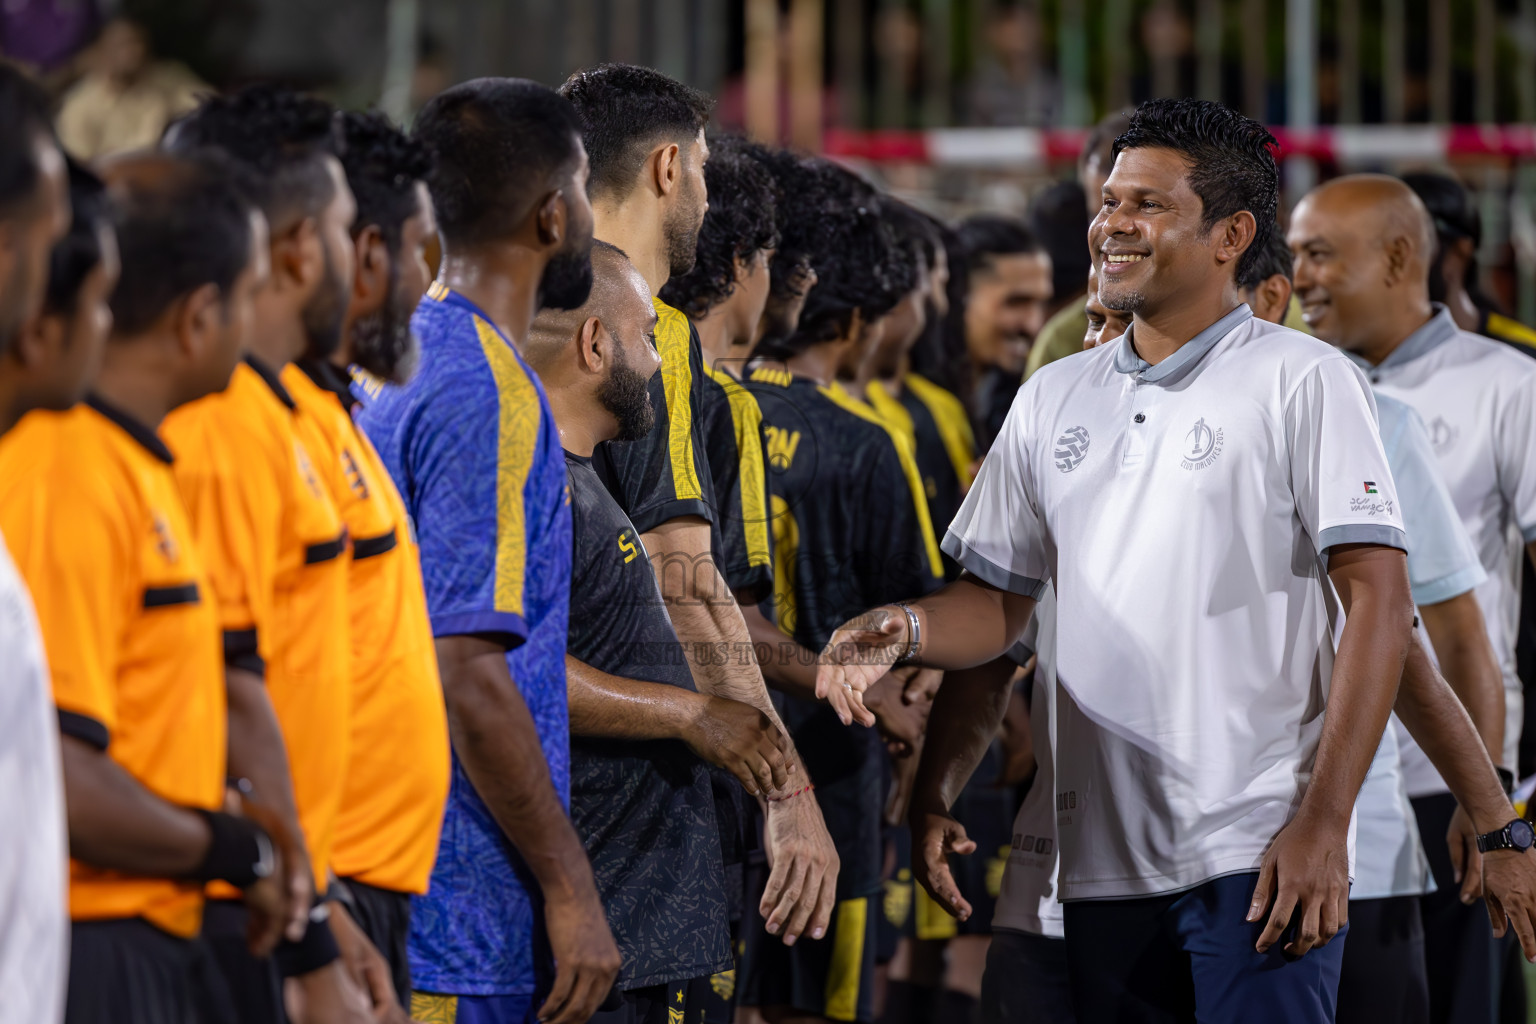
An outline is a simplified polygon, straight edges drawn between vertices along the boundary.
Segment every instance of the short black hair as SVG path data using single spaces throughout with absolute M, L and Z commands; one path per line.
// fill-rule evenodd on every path
M 1176 151 L 1186 159 L 1188 184 L 1203 204 L 1202 228 L 1207 230 L 1218 221 L 1246 209 L 1256 220 L 1256 234 L 1235 267 L 1235 279 L 1245 279 L 1267 246 L 1276 222 L 1278 206 L 1278 170 L 1275 157 L 1277 141 L 1263 125 L 1214 101 L 1187 99 L 1153 99 L 1138 106 L 1126 131 L 1115 140 L 1113 156 L 1132 148 L 1161 148 Z
M 806 159 L 786 149 L 772 148 L 742 138 L 732 143 L 737 152 L 761 165 L 772 176 L 778 195 L 775 214 L 778 242 L 771 265 L 770 295 L 781 301 L 797 298 L 795 275 L 797 270 L 810 264 L 821 232 L 819 211 L 826 198 L 823 192 L 827 182 Z
M 1430 171 L 1418 171 L 1402 175 L 1402 180 L 1418 195 L 1432 218 L 1437 236 L 1441 245 L 1463 238 L 1470 239 L 1475 247 L 1481 246 L 1482 232 L 1481 217 L 1471 193 L 1461 181 L 1449 175 Z
M 664 140 L 686 147 L 707 124 L 714 104 L 709 96 L 653 69 L 621 63 L 603 63 L 573 73 L 558 91 L 575 106 L 591 166 L 590 194 L 627 195 L 644 160 L 655 144 Z
M 817 283 L 809 292 L 795 333 L 787 339 L 762 339 L 758 352 L 771 358 L 786 359 L 813 346 L 834 340 L 849 329 L 857 312 L 867 324 L 888 314 L 917 284 L 918 267 L 915 252 L 903 242 L 888 219 L 885 204 L 872 186 L 850 171 L 820 158 L 809 164 L 823 185 L 817 192 L 825 201 L 816 213 L 818 232 L 810 263 L 817 273 Z
M 670 278 L 660 291 L 661 299 L 691 317 L 701 317 L 728 298 L 735 287 L 736 259 L 746 260 L 762 250 L 774 248 L 778 241 L 776 214 L 778 190 L 766 168 L 740 152 L 724 139 L 711 141 L 712 156 L 703 170 L 710 202 L 699 233 L 694 267 L 686 274 Z
M 965 325 L 965 308 L 969 287 L 969 275 L 966 264 L 968 256 L 955 229 L 941 223 L 939 237 L 946 254 L 949 270 L 949 278 L 947 287 L 948 313 L 944 317 L 930 316 L 923 334 L 910 353 L 911 370 L 950 391 L 969 404 L 972 388 L 972 365 L 966 340 Z
M 1018 218 L 1001 214 L 986 213 L 974 215 L 961 222 L 956 229 L 957 241 L 964 254 L 964 266 L 969 275 L 989 270 L 996 257 L 1046 252 L 1045 248 L 1026 223 Z M 1084 244 L 1086 249 L 1086 232 Z
M 115 334 L 132 336 L 149 328 L 176 300 L 211 282 L 226 297 L 252 258 L 252 213 L 258 211 L 261 185 L 250 171 L 217 151 L 187 151 L 174 155 L 162 155 L 143 168 L 130 168 L 109 178 L 122 271 L 111 300 Z
M 541 197 L 559 188 L 582 152 L 581 125 L 571 104 L 547 86 L 523 78 L 483 78 L 461 83 L 437 95 L 419 112 L 412 135 L 430 151 L 437 163 L 428 180 L 441 234 L 451 243 L 472 245 L 511 236 Z
M 54 246 L 50 254 L 48 279 L 44 307 L 46 312 L 68 315 L 75 311 L 79 290 L 85 279 L 103 260 L 102 230 L 112 225 L 112 206 L 102 180 L 73 158 L 66 157 L 71 208 L 71 223 L 66 233 Z
M 1028 219 L 1034 234 L 1040 239 L 1051 258 L 1053 293 L 1057 301 L 1064 301 L 1085 289 L 1091 265 L 1087 237 L 1090 221 L 1085 193 L 1077 181 L 1058 181 L 1045 189 L 1032 204 Z
M 39 85 L 16 67 L 0 61 L 0 214 L 7 213 L 33 198 L 41 175 L 34 146 L 38 138 L 54 140 L 47 96 Z
M 354 236 L 370 225 L 377 227 L 391 253 L 398 255 L 404 222 L 419 213 L 416 183 L 427 179 L 434 165 L 427 149 L 395 126 L 383 114 L 375 112 L 346 112 L 341 116 L 345 147 L 342 162 L 357 204 L 357 215 L 352 229 Z
M 1257 258 L 1249 267 L 1246 274 L 1235 281 L 1239 288 L 1250 289 L 1255 288 L 1273 276 L 1283 274 L 1288 280 L 1293 279 L 1293 255 L 1281 231 L 1276 227 L 1272 232 L 1268 242 Z
M 908 203 L 888 195 L 882 195 L 881 200 L 889 221 L 899 237 L 914 251 L 925 268 L 931 270 L 936 263 L 938 252 L 942 246 L 941 227 L 937 220 Z
M 258 188 L 255 197 L 274 231 L 280 231 L 305 218 L 317 216 L 334 197 L 334 183 L 323 161 L 326 156 L 339 157 L 345 151 L 337 109 L 322 99 L 273 84 L 254 84 L 230 95 L 209 95 L 191 112 L 168 126 L 163 146 L 171 152 L 216 149 L 252 171 Z

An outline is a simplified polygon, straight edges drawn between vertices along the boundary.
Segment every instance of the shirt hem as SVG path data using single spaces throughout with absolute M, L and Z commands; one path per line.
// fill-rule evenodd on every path
M 532 996 L 537 992 L 537 983 L 524 986 L 505 986 L 487 983 L 465 983 L 448 981 L 423 975 L 412 965 L 412 990 L 430 993 L 435 995 L 477 997 Z
M 430 617 L 434 639 L 452 636 L 488 634 L 511 641 L 506 645 L 509 650 L 519 647 L 529 634 L 528 626 L 523 616 L 513 613 L 497 611 L 471 611 Z
M 970 546 L 951 530 L 946 534 L 942 547 L 943 551 L 951 557 L 965 569 L 992 586 L 1023 596 L 1038 600 L 1043 595 L 1047 584 L 1043 581 L 1017 574 L 991 561 Z
M 1474 563 L 1459 571 L 1420 586 L 1411 586 L 1412 594 L 1415 604 L 1420 606 L 1437 604 L 1472 591 L 1487 578 L 1486 572 L 1479 563 Z
M 646 508 L 629 517 L 637 532 L 643 534 L 651 531 L 663 524 L 687 516 L 697 516 L 712 524 L 717 521 L 714 511 L 707 502 L 701 499 L 680 499 L 666 502 Z
M 1188 890 L 1218 879 L 1235 875 L 1258 873 L 1263 851 L 1251 854 L 1220 860 L 1208 867 L 1192 867 L 1185 873 L 1142 878 L 1099 880 L 1072 883 L 1064 879 L 1060 880 L 1060 900 L 1064 902 L 1098 900 L 1133 899 L 1166 895 Z
M 670 967 L 661 972 L 620 982 L 620 991 L 631 991 L 637 989 L 683 981 L 689 981 L 713 975 L 729 969 L 733 966 L 734 960 L 728 955 L 724 957 L 697 967 Z

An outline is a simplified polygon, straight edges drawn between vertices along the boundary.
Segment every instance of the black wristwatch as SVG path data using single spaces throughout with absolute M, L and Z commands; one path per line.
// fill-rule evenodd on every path
M 1536 830 L 1529 821 L 1517 818 L 1498 831 L 1479 835 L 1476 840 L 1479 851 L 1484 853 L 1502 850 L 1512 850 L 1523 852 L 1536 845 Z

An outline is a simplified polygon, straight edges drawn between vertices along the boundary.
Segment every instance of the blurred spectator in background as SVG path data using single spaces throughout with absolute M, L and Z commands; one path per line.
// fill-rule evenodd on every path
M 1129 110 L 1121 110 L 1106 116 L 1089 130 L 1078 159 L 1077 179 L 1083 191 L 1090 221 L 1102 204 L 1102 188 L 1109 175 L 1113 161 L 1112 153 L 1114 141 L 1128 127 L 1130 115 Z
M 968 290 L 964 306 L 965 341 L 973 366 L 972 409 L 978 453 L 984 453 L 999 431 L 1022 379 L 1029 351 L 1045 322 L 1052 295 L 1050 254 L 1022 220 L 999 215 L 983 214 L 966 219 L 957 230 L 964 254 Z
M 71 61 L 89 42 L 100 24 L 100 14 L 95 0 L 8 0 L 0 5 L 0 55 L 47 79 L 70 74 Z
M 1051 257 L 1053 294 L 1048 310 L 1049 318 L 1030 351 L 1026 367 L 1025 379 L 1042 365 L 1081 350 L 1086 324 L 1083 304 L 1090 268 L 1087 236 L 1090 219 L 1082 185 L 1073 181 L 1061 181 L 1050 186 L 1036 199 L 1029 216 L 1029 224 Z
M 1446 304 L 1460 329 L 1510 343 L 1528 355 L 1536 355 L 1536 331 L 1503 314 L 1496 302 L 1483 292 L 1480 286 L 1477 253 L 1482 241 L 1481 218 L 1471 192 L 1456 178 L 1438 172 L 1422 171 L 1403 175 L 1403 179 L 1424 203 L 1434 222 L 1438 243 L 1438 251 L 1430 271 L 1430 295 L 1432 301 Z
M 106 25 L 97 41 L 81 56 L 85 76 L 66 93 L 57 121 L 61 144 L 76 158 L 85 161 L 154 145 L 172 120 L 194 108 L 201 93 L 213 91 L 181 63 L 156 59 L 146 27 L 130 18 L 120 15 Z
M 1060 86 L 1042 51 L 1043 31 L 1038 12 L 1031 2 L 999 4 L 991 13 L 985 35 L 991 51 L 977 71 L 970 98 L 970 123 L 980 126 L 1047 126 L 1055 123 L 1061 100 Z
M 1135 103 L 1154 98 L 1186 96 L 1195 94 L 1195 70 L 1194 31 L 1189 17 L 1175 0 L 1156 0 L 1141 17 L 1140 26 L 1141 41 L 1148 60 L 1148 70 L 1133 76 L 1132 89 Z

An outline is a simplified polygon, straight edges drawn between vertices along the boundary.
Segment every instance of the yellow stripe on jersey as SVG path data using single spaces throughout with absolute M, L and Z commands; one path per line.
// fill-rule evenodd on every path
M 705 366 L 705 372 L 720 384 L 727 395 L 737 442 L 742 510 L 742 525 L 750 567 L 770 565 L 769 530 L 766 513 L 766 487 L 761 435 L 761 411 L 754 397 L 727 373 Z
M 496 562 L 494 602 L 497 610 L 522 616 L 526 559 L 526 534 L 524 490 L 531 471 L 538 434 L 540 407 L 536 388 L 509 345 L 493 326 L 477 316 L 474 321 L 481 345 L 496 383 L 499 399 Z
M 675 497 L 680 500 L 701 498 L 703 493 L 694 458 L 691 397 L 693 385 L 690 357 L 691 330 L 687 319 L 682 313 L 658 299 L 652 299 L 658 318 L 654 334 L 657 349 L 662 361 L 661 371 L 668 414 L 669 442 Z
M 440 281 L 434 281 L 429 287 L 427 295 L 432 299 L 438 301 L 444 301 L 450 295 L 450 289 Z
M 917 466 L 913 449 L 904 436 L 888 424 L 869 406 L 853 397 L 839 384 L 835 382 L 830 387 L 818 387 L 819 391 L 841 407 L 867 421 L 880 426 L 891 438 L 910 488 L 932 574 L 940 579 L 945 575 L 938 545 L 935 538 L 928 509 L 926 494 Z
M 948 454 L 963 488 L 968 488 L 972 482 L 971 468 L 975 460 L 975 443 L 972 428 L 964 405 L 956 395 L 917 374 L 907 374 L 905 384 L 933 416 Z
M 456 1024 L 457 1016 L 457 996 L 415 991 L 411 993 L 410 1018 L 420 1024 Z
M 889 424 L 902 432 L 916 451 L 916 443 L 915 427 L 911 415 L 901 403 L 891 395 L 879 381 L 870 381 L 866 388 L 866 394 L 869 405 Z
M 793 377 L 791 373 L 786 370 L 782 370 L 762 367 L 751 370 L 750 379 L 754 382 L 770 383 L 778 386 L 787 388 L 791 384 Z
M 776 623 L 780 631 L 793 638 L 797 621 L 797 609 L 795 585 L 796 575 L 796 560 L 799 544 L 798 524 L 786 500 L 775 493 L 771 498 L 773 514 L 774 606 Z
M 868 897 L 843 901 L 837 904 L 832 955 L 828 968 L 826 987 L 825 1015 L 831 1020 L 852 1021 L 857 1018 L 862 970 L 863 950 L 866 935 L 868 908 Z
M 959 933 L 956 919 L 951 916 L 920 886 L 915 886 L 915 912 L 914 933 L 919 940 L 940 941 L 953 938 Z
M 1503 340 L 1530 347 L 1536 348 L 1536 331 L 1516 320 L 1497 313 L 1489 313 L 1486 322 L 1486 330 L 1490 336 Z

